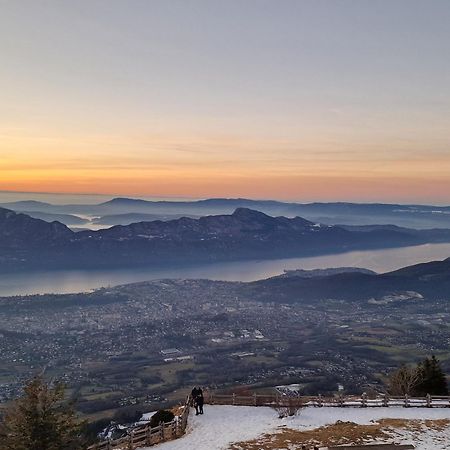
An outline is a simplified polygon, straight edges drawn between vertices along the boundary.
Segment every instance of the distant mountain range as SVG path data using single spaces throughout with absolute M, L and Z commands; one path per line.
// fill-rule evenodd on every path
M 210 199 L 194 201 L 152 201 L 124 198 L 116 198 L 106 202 L 94 205 L 88 204 L 55 205 L 36 201 L 23 201 L 0 204 L 0 206 L 18 212 L 25 212 L 48 221 L 59 220 L 70 226 L 79 227 L 106 227 L 119 224 L 126 225 L 131 223 L 152 220 L 170 220 L 181 216 L 198 217 L 214 214 L 231 214 L 236 208 L 250 208 L 274 216 L 296 217 L 300 216 L 309 220 L 329 224 L 361 225 L 390 224 L 411 228 L 450 228 L 450 206 L 383 204 L 332 203 L 309 203 L 305 204 L 267 200 L 233 199 Z M 38 216 L 38 212 L 48 216 Z
M 127 267 L 150 265 L 198 264 L 208 262 L 253 259 L 268 259 L 336 253 L 359 249 L 370 249 L 409 246 L 432 242 L 450 242 L 450 230 L 417 230 L 388 226 L 347 228 L 316 223 L 302 218 L 272 217 L 260 212 L 245 208 L 238 208 L 230 215 L 207 216 L 195 219 L 185 217 L 174 220 L 143 222 L 100 230 L 74 232 L 59 222 L 50 223 L 5 209 L 0 208 L 0 269 L 116 267 Z
M 91 223 L 98 225 L 104 225 L 110 227 L 116 225 L 128 225 L 132 223 L 145 222 L 159 220 L 167 221 L 170 220 L 178 219 L 182 217 L 193 217 L 197 218 L 197 216 L 188 216 L 180 214 L 157 214 L 135 213 L 125 213 L 123 214 L 115 214 L 102 216 L 98 218 L 93 219 Z

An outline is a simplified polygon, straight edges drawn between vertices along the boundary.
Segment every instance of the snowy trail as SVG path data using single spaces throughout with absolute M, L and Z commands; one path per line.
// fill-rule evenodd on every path
M 338 408 L 334 407 L 314 408 L 304 408 L 299 416 L 280 420 L 273 409 L 265 407 L 221 406 L 205 406 L 205 415 L 196 417 L 192 410 L 186 435 L 176 440 L 161 444 L 157 448 L 163 450 L 227 450 L 231 443 L 254 439 L 266 433 L 275 433 L 280 426 L 298 430 L 310 430 L 339 421 L 348 421 L 360 424 L 369 424 L 373 421 L 385 418 L 412 419 L 450 419 L 450 409 L 402 408 Z M 413 441 L 414 435 L 405 430 L 400 430 L 396 440 L 405 443 L 412 443 L 416 446 L 416 450 L 450 450 L 450 428 L 443 432 L 425 430 L 424 434 Z
M 186 435 L 176 440 L 161 444 L 157 447 L 163 450 L 188 450 L 192 449 L 205 450 L 216 450 L 227 449 L 231 443 L 254 438 L 267 431 L 273 430 L 275 424 L 280 425 L 276 413 L 273 409 L 264 407 L 258 408 L 251 407 L 215 406 L 206 406 L 204 415 L 195 416 L 194 410 L 191 410 L 188 427 Z M 147 448 L 150 450 L 155 447 Z

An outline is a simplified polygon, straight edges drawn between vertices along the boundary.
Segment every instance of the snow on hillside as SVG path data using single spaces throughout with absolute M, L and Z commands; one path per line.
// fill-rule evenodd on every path
M 225 450 L 233 443 L 255 439 L 265 434 L 279 433 L 282 428 L 302 431 L 315 429 L 322 426 L 333 424 L 338 421 L 351 422 L 362 425 L 367 425 L 382 419 L 434 420 L 443 419 L 450 419 L 450 409 L 402 408 L 326 408 L 307 408 L 301 411 L 300 416 L 279 420 L 274 409 L 263 407 L 223 406 L 205 406 L 205 414 L 200 416 L 190 415 L 188 428 L 186 435 L 179 439 L 159 445 L 160 450 Z M 443 429 L 437 430 L 428 427 L 423 423 L 414 429 L 400 428 L 390 433 L 395 442 L 415 445 L 417 450 L 450 450 L 450 428 L 447 423 Z M 291 444 L 290 449 L 298 448 Z

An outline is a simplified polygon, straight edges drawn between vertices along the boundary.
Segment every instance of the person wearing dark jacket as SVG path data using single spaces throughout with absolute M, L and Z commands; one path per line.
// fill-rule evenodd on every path
M 201 388 L 197 386 L 192 389 L 191 394 L 193 405 L 195 407 L 196 411 L 196 415 L 203 414 L 201 413 L 204 413 L 199 411 L 203 411 L 203 393 Z M 201 398 L 200 402 L 199 398 Z M 201 403 L 201 408 L 200 406 Z
M 202 393 L 202 391 L 200 387 L 197 386 L 193 388 L 191 392 L 191 396 L 194 401 L 195 399 L 198 395 Z
M 203 410 L 204 398 L 202 393 L 197 396 L 197 403 L 199 414 L 203 414 Z

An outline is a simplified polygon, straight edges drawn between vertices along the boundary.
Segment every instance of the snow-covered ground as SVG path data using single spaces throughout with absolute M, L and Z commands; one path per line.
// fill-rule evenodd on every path
M 334 407 L 314 408 L 306 408 L 296 417 L 279 420 L 274 409 L 263 407 L 223 406 L 205 406 L 205 414 L 198 416 L 191 414 L 186 435 L 176 440 L 159 445 L 157 448 L 163 450 L 223 450 L 228 449 L 230 444 L 257 438 L 262 435 L 279 431 L 281 426 L 300 431 L 309 430 L 341 421 L 348 421 L 363 425 L 372 423 L 383 418 L 431 420 L 436 419 L 450 419 L 450 409 L 402 408 L 338 408 Z M 403 429 L 395 429 L 395 441 L 399 443 L 409 443 L 415 445 L 417 450 L 450 450 L 450 426 L 443 430 L 438 431 L 427 428 L 423 428 L 423 434 Z
M 139 423 L 144 423 L 151 420 L 149 419 L 153 418 L 151 417 L 157 413 L 157 411 L 154 411 L 150 412 L 143 414 L 141 418 Z

